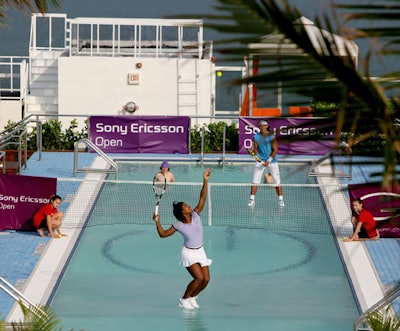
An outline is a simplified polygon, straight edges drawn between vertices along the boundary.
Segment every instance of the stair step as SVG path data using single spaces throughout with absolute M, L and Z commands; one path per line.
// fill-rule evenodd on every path
M 35 66 L 42 67 L 51 67 L 55 66 L 55 68 L 58 64 L 58 58 L 55 59 L 51 58 L 52 59 L 41 58 L 37 59 L 37 58 L 31 60 L 31 67 L 37 67 Z
M 25 110 L 26 114 L 41 114 L 39 113 L 48 114 L 57 114 L 58 112 L 58 104 L 29 104 L 27 103 L 25 107 Z
M 37 75 L 40 74 L 50 75 L 50 74 L 58 76 L 58 66 L 43 67 L 39 66 L 32 66 L 31 69 L 31 74 Z
M 58 90 L 58 82 L 56 81 L 44 81 L 36 80 L 36 81 L 32 83 L 30 89 L 31 91 L 35 89 L 41 89 L 45 88 Z
M 182 84 L 196 84 L 197 81 L 192 79 L 179 79 L 179 81 L 178 82 Z
M 31 83 L 38 81 L 58 81 L 58 75 L 54 74 L 50 74 L 40 73 L 39 74 L 35 73 L 37 74 L 32 74 L 31 79 Z
M 63 54 L 65 50 L 54 50 L 50 51 L 38 50 L 32 51 L 31 49 L 30 54 L 30 58 L 33 59 L 57 59 Z
M 30 95 L 32 96 L 39 97 L 58 97 L 58 90 L 55 88 L 50 88 L 42 87 L 35 86 L 35 88 L 31 87 L 30 91 Z
M 179 95 L 197 95 L 197 91 L 179 91 Z
M 54 96 L 41 96 L 29 95 L 28 97 L 27 95 L 26 102 L 28 104 L 58 104 L 58 97 Z

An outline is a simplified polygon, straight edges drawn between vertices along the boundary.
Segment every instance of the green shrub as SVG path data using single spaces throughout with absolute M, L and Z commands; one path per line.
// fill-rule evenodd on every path
M 62 122 L 52 119 L 42 123 L 42 149 L 46 151 L 55 150 L 73 150 L 75 142 L 83 138 L 87 138 L 87 121 L 85 121 L 85 127 L 80 130 L 78 128 L 78 122 L 75 118 L 70 122 L 70 126 L 64 130 L 62 128 Z M 33 127 L 27 134 L 26 141 L 22 140 L 22 144 L 27 144 L 27 150 L 33 150 L 37 149 L 37 128 Z M 5 134 L 11 132 L 16 123 L 10 120 L 5 128 Z M 19 145 L 15 144 L 9 144 L 6 149 L 17 149 Z M 14 137 L 9 141 L 18 142 L 18 137 Z M 22 129 L 16 132 L 16 136 L 22 132 Z
M 203 126 L 195 126 L 191 131 L 191 145 L 190 143 L 191 152 L 201 152 L 201 148 L 202 132 L 204 127 L 204 152 L 223 152 L 223 133 L 224 127 L 226 128 L 225 145 L 225 150 L 229 152 L 238 152 L 238 131 L 235 124 L 228 125 L 224 122 L 220 121 L 220 122 L 207 124 L 203 124 Z
M 47 121 L 42 124 L 42 144 L 43 150 L 73 150 L 75 142 L 83 138 L 87 138 L 87 121 L 85 127 L 78 131 L 78 123 L 76 119 L 73 119 L 70 123 L 69 127 L 63 131 L 61 122 L 56 120 L 51 120 Z
M 383 136 L 379 134 L 370 137 L 363 140 L 359 141 L 360 135 L 354 135 L 347 133 L 342 133 L 341 138 L 342 141 L 350 142 L 353 141 L 352 150 L 352 155 L 361 156 L 367 156 L 380 157 L 384 156 L 385 140 Z
M 238 143 L 239 139 L 238 130 L 234 123 L 229 125 L 222 121 L 218 122 L 196 126 L 190 130 L 190 149 L 192 153 L 201 153 L 202 131 L 204 127 L 204 153 L 218 152 L 219 153 L 223 151 L 223 129 L 226 128 L 225 145 L 225 152 L 238 153 Z M 61 122 L 53 119 L 42 123 L 42 147 L 44 151 L 59 150 L 73 150 L 75 142 L 83 138 L 88 138 L 88 132 L 87 121 L 85 121 L 85 127 L 78 130 L 78 121 L 75 119 L 70 122 L 70 126 L 67 129 L 63 130 Z M 378 134 L 358 142 L 357 141 L 360 135 L 355 134 L 353 139 L 356 143 L 352 148 L 353 155 L 368 156 L 384 156 L 385 137 Z M 32 150 L 37 149 L 36 141 L 37 133 L 36 127 L 33 127 L 31 131 L 27 133 L 27 149 Z M 341 138 L 342 141 L 349 141 L 350 133 L 342 133 Z M 325 109 L 329 112 L 336 108 L 332 104 L 328 104 Z M 9 121 L 5 129 L 12 129 L 14 122 Z M 17 149 L 17 144 L 7 145 L 7 149 Z M 18 138 L 16 137 L 11 140 L 17 142 Z

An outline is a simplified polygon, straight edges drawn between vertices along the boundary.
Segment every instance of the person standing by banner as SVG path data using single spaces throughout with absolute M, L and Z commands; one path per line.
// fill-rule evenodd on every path
M 278 143 L 275 134 L 270 131 L 269 123 L 262 119 L 259 123 L 260 132 L 256 133 L 253 137 L 253 152 L 259 156 L 262 162 L 256 162 L 253 172 L 253 179 L 252 183 L 255 184 L 260 184 L 265 168 L 271 175 L 276 188 L 276 194 L 277 192 L 280 207 L 284 207 L 285 205 L 283 198 L 279 167 L 277 158 L 278 148 Z M 251 188 L 250 198 L 248 206 L 255 206 L 255 197 L 258 187 L 257 185 L 253 185 Z
M 62 220 L 64 216 L 63 212 L 57 211 L 62 201 L 61 197 L 57 195 L 53 195 L 50 199 L 49 203 L 45 204 L 36 211 L 33 217 L 33 224 L 40 236 L 43 237 L 45 236 L 44 231 L 48 231 L 48 236 L 55 238 L 60 238 L 65 235 L 61 233 L 60 228 L 62 224 Z
M 367 210 L 363 206 L 363 201 L 360 199 L 355 199 L 352 203 L 353 208 L 356 214 L 352 216 L 351 220 L 353 224 L 354 233 L 348 238 L 344 238 L 345 242 L 355 241 L 372 240 L 378 240 L 380 236 L 373 215 Z

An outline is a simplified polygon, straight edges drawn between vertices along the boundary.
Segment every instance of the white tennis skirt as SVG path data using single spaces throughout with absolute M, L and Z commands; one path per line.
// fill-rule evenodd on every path
M 205 266 L 208 266 L 212 264 L 212 260 L 207 258 L 205 251 L 203 246 L 197 249 L 191 249 L 184 246 L 183 246 L 180 253 L 179 257 L 180 263 L 183 267 L 187 268 L 196 263 L 199 263 L 201 267 Z

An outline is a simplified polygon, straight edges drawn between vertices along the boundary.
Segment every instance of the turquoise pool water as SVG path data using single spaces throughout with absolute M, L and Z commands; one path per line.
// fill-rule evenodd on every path
M 215 163 L 206 163 L 202 166 L 198 163 L 190 163 L 179 161 L 174 162 L 169 162 L 171 172 L 173 172 L 178 182 L 201 182 L 203 170 L 207 168 L 212 168 L 214 172 L 212 175 L 212 182 L 225 183 L 251 183 L 254 163 L 233 163 L 222 166 Z M 161 162 L 136 162 L 117 160 L 120 172 L 119 177 L 120 180 L 135 180 L 139 181 L 146 180 L 152 180 L 154 175 L 159 169 Z M 303 163 L 282 163 L 280 168 L 282 183 L 291 184 L 303 184 L 307 183 L 307 164 Z M 313 177 L 311 182 L 315 183 Z
M 148 205 L 132 203 L 135 198 L 131 196 L 131 204 L 124 208 L 116 202 L 116 191 L 126 188 L 107 183 L 102 189 L 75 253 L 52 300 L 51 307 L 61 319 L 65 330 L 73 328 L 97 331 L 120 330 L 281 330 L 311 331 L 351 330 L 358 311 L 333 238 L 328 231 L 319 233 L 315 232 L 289 229 L 290 222 L 305 223 L 310 222 L 310 212 L 299 213 L 291 204 L 292 200 L 306 197 L 299 205 L 307 210 L 305 203 L 310 202 L 310 192 L 306 189 L 294 192 L 287 192 L 287 208 L 279 215 L 272 212 L 270 207 L 257 204 L 255 210 L 247 207 L 240 207 L 243 213 L 259 219 L 269 211 L 273 218 L 264 222 L 287 223 L 280 226 L 265 226 L 254 228 L 242 225 L 241 214 L 236 213 L 234 207 L 242 202 L 231 197 L 224 204 L 231 203 L 226 213 L 230 213 L 229 222 L 204 227 L 205 248 L 208 256 L 213 259 L 210 284 L 198 299 L 201 308 L 195 311 L 185 311 L 178 307 L 178 300 L 190 279 L 188 272 L 178 264 L 178 253 L 183 240 L 178 233 L 171 238 L 160 239 L 151 220 L 151 215 L 154 204 L 150 185 L 131 188 L 137 199 L 144 194 L 144 200 L 150 200 Z M 212 179 L 216 182 L 232 178 L 248 183 L 252 167 L 240 165 L 230 165 L 224 168 L 214 167 Z M 177 165 L 172 168 L 178 181 L 200 181 L 203 170 L 199 165 Z M 152 178 L 154 171 L 153 165 L 139 163 L 128 165 L 130 174 L 121 173 L 121 179 L 141 180 Z M 127 218 L 137 218 L 138 224 L 117 224 L 96 226 L 106 209 L 118 211 L 117 218 L 124 213 Z M 162 222 L 166 227 L 174 221 L 168 214 L 169 206 L 163 197 Z M 317 211 L 319 223 L 328 223 L 321 200 L 314 197 L 320 205 Z M 190 187 L 181 185 L 177 191 L 175 186 L 165 195 L 181 195 Z M 305 184 L 306 179 L 300 171 L 291 171 L 292 179 Z M 265 189 L 259 200 L 276 194 L 273 190 Z M 193 188 L 193 200 L 199 194 L 199 185 Z M 205 209 L 202 214 L 204 225 L 209 211 Z M 135 213 L 134 209 L 145 210 L 144 214 Z M 213 208 L 221 204 L 218 199 Z M 210 193 L 215 196 L 214 187 Z

